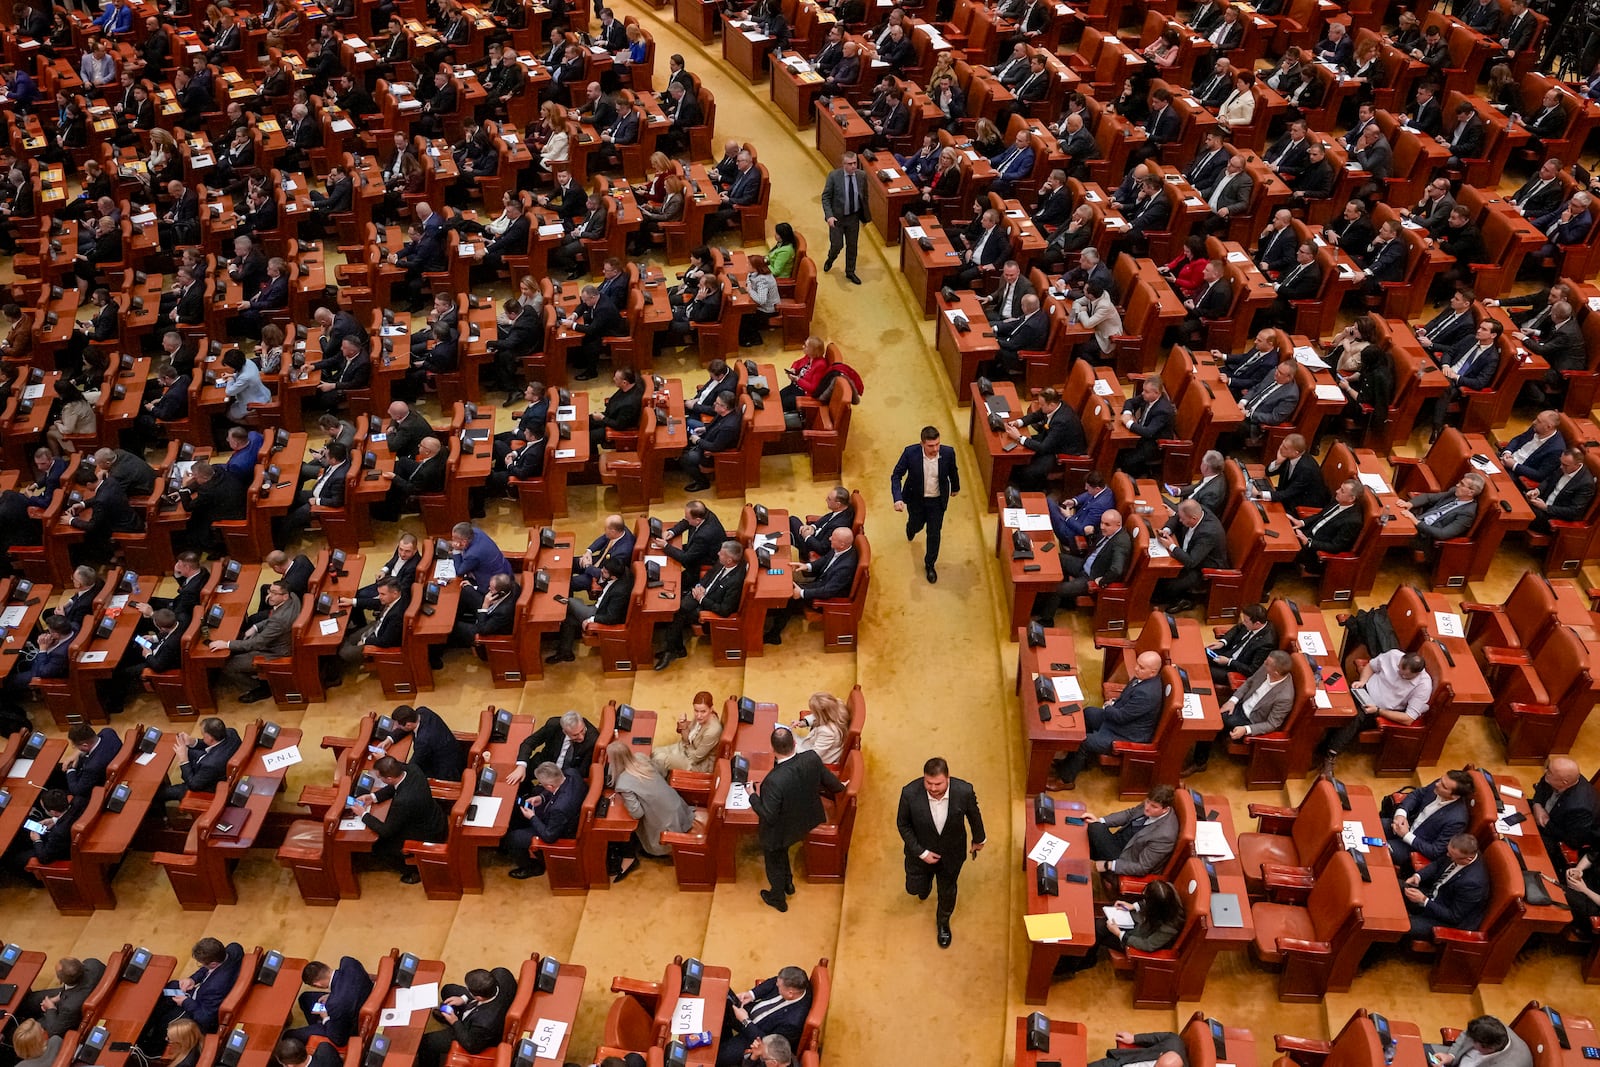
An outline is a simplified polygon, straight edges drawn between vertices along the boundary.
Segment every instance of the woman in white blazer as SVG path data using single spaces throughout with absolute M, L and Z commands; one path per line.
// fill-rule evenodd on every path
M 1221 122 L 1231 128 L 1237 128 L 1250 124 L 1256 107 L 1256 100 L 1253 90 L 1255 78 L 1251 72 L 1240 72 L 1235 79 L 1233 91 L 1219 109 L 1218 117 Z

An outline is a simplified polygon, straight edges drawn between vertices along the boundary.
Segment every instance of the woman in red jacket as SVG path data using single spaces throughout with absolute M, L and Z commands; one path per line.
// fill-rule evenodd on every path
M 1208 262 L 1204 236 L 1192 233 L 1186 240 L 1184 250 L 1179 256 L 1159 269 L 1183 299 L 1193 299 L 1204 283 L 1203 274 Z

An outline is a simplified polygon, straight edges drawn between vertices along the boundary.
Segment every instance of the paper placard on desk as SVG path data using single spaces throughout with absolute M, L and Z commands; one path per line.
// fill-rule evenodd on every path
M 778 546 L 780 539 L 779 535 L 773 534 L 756 534 L 754 538 L 753 547 L 758 550 L 765 548 L 775 549 Z
M 1040 532 L 1046 532 L 1052 529 L 1050 518 L 1048 514 L 1038 513 L 1027 513 L 1023 517 L 1020 527 L 1023 531 Z
M 1517 798 L 1523 798 L 1525 794 L 1520 788 L 1514 787 L 1497 781 L 1498 789 L 1501 794 L 1511 796 Z
M 365 823 L 359 818 L 341 819 L 338 828 L 341 831 L 357 831 L 365 829 Z
M 1587 303 L 1590 310 L 1600 311 L 1600 297 L 1589 297 Z
M 730 787 L 726 805 L 728 810 L 751 810 L 751 804 L 747 787 L 744 783 L 730 783 Z
M 1027 858 L 1037 863 L 1056 865 L 1063 858 L 1068 848 L 1068 842 L 1046 831 L 1028 854 Z
M 555 454 L 555 458 L 560 459 L 573 459 L 576 455 L 576 449 L 558 449 Z
M 337 632 L 339 628 L 339 623 L 337 619 L 333 618 L 328 618 L 319 621 L 319 632 L 324 636 L 329 636 Z
M 1293 351 L 1294 358 L 1302 365 L 1317 369 L 1328 369 L 1328 364 L 1309 346 L 1296 346 Z
M 1056 693 L 1056 701 L 1064 703 L 1081 702 L 1085 699 L 1079 682 L 1076 676 L 1068 675 L 1051 676 L 1050 680 Z
M 15 761 L 9 770 L 7 777 L 10 779 L 21 779 L 26 777 L 32 768 L 34 761 L 33 759 L 20 759 Z
M 155 760 L 157 753 L 153 751 L 141 755 L 136 758 L 135 762 L 140 765 L 148 765 Z
M 948 309 L 945 312 L 947 318 L 953 323 L 962 318 L 965 318 L 965 314 L 960 308 Z
M 1194 197 L 1187 197 L 1184 201 L 1186 206 L 1198 208 L 1205 206 L 1204 201 Z
M 1026 516 L 1026 511 L 1022 508 L 1003 508 L 1002 513 L 1002 523 L 1006 528 L 1020 529 L 1023 521 Z
M 1124 908 L 1120 908 L 1113 905 L 1106 905 L 1102 907 L 1102 912 L 1108 924 L 1125 930 L 1132 929 L 1135 924 L 1135 918 L 1130 910 Z
M 556 416 L 558 422 L 571 422 L 576 421 L 577 417 L 576 406 L 557 407 Z
M 668 557 L 664 555 L 647 555 L 643 557 L 643 561 L 647 563 L 655 563 L 659 566 L 665 568 L 668 562 Z
M 1184 694 L 1181 716 L 1185 719 L 1203 719 L 1205 714 L 1199 694 L 1190 692 Z
M 1341 841 L 1344 848 L 1364 853 L 1368 851 L 1368 847 L 1363 840 L 1364 830 L 1362 823 L 1358 820 L 1345 820 L 1342 825 L 1341 834 Z
M 196 167 L 211 166 L 215 160 L 208 154 L 191 155 L 191 164 Z
M 1120 217 L 1112 216 L 1108 216 L 1103 219 L 1104 227 L 1114 230 L 1119 230 L 1129 226 L 1126 220 Z
M 1316 384 L 1315 389 L 1315 395 L 1318 400 L 1340 401 L 1344 399 L 1345 395 L 1343 391 L 1338 385 L 1328 384 Z
M 550 224 L 546 225 L 541 225 L 538 229 L 538 236 L 554 236 L 564 234 L 565 230 L 561 224 Z
M 395 1006 L 409 1011 L 430 1010 L 441 1005 L 439 982 L 429 982 L 414 985 L 408 988 L 395 990 Z
M 1318 688 L 1314 691 L 1313 696 L 1314 704 L 1317 708 L 1328 709 L 1332 708 L 1331 698 L 1325 689 Z
M 925 236 L 925 230 L 919 226 L 907 226 L 902 230 L 906 236 L 914 240 L 919 240 Z
M 1066 914 L 1059 912 L 1052 912 L 1043 914 L 1028 914 L 1024 916 L 1025 926 L 1028 937 L 1032 942 L 1051 943 L 1070 940 L 1072 935 L 1069 919 Z
M 46 387 L 42 384 L 35 384 L 24 387 L 23 398 L 29 400 L 42 398 Z
M 1230 860 L 1234 858 L 1234 853 L 1228 841 L 1222 824 L 1215 821 L 1201 820 L 1196 822 L 1196 834 L 1194 848 L 1196 854 L 1207 858 Z
M 493 826 L 495 822 L 502 804 L 502 798 L 495 796 L 481 796 L 476 798 L 471 802 L 470 809 L 472 813 L 463 823 L 468 826 L 479 827 Z
M 157 217 L 154 211 L 147 211 L 132 216 L 131 221 L 136 224 L 143 225 L 156 221 Z
M 1307 655 L 1316 656 L 1323 656 L 1329 654 L 1321 633 L 1314 631 L 1303 630 L 1298 632 L 1297 639 L 1300 650 Z
M 1157 541 L 1151 540 L 1147 547 L 1148 555 L 1152 558 L 1156 559 L 1169 557 L 1170 553 L 1164 545 Z
M 1015 209 L 1010 209 L 1005 212 L 1007 218 L 1018 219 L 1026 218 L 1027 216 L 1025 212 Z
M 1435 625 L 1435 637 L 1465 638 L 1464 625 L 1462 618 L 1454 613 L 1434 611 Z
M 703 1029 L 704 999 L 700 997 L 684 997 L 680 996 L 672 1013 L 669 1033 L 675 1035 L 699 1033 Z
M 265 753 L 262 758 L 263 769 L 269 772 L 275 772 L 302 762 L 302 756 L 297 746 L 291 746 L 283 750 Z
M 470 256 L 475 255 L 476 251 L 475 245 L 470 243 L 459 243 L 457 251 L 461 256 Z
M 1245 263 L 1250 262 L 1248 255 L 1240 251 L 1230 251 L 1227 255 L 1228 262 Z
M 105 661 L 108 656 L 107 650 L 96 650 L 82 653 L 77 662 L 84 663 L 100 663 Z
M 880 172 L 882 175 L 892 181 L 898 179 L 899 173 L 895 168 L 882 168 Z
M 1374 492 L 1380 494 L 1392 494 L 1393 491 L 1381 475 L 1362 472 L 1357 475 L 1359 482 Z
M 433 576 L 433 581 L 448 581 L 456 578 L 455 566 L 452 559 L 436 560 Z
M 0 612 L 0 625 L 9 628 L 13 628 L 21 624 L 26 616 L 27 610 L 25 606 L 18 605 L 8 607 Z
M 568 1024 L 563 1021 L 540 1018 L 529 1036 L 537 1048 L 536 1058 L 555 1060 L 567 1033 Z

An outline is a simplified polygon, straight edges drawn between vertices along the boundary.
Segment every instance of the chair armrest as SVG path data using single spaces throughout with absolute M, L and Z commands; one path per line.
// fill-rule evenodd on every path
M 1460 1028 L 1450 1027 L 1441 1027 L 1440 1032 L 1443 1043 L 1452 1044 L 1458 1039 L 1461 1032 Z
M 457 780 L 428 779 L 431 795 L 436 800 L 448 801 L 452 803 L 461 796 L 461 783 Z
M 325 735 L 321 742 L 322 749 L 347 749 L 352 747 L 357 743 L 355 738 L 329 735 Z
M 1094 641 L 1094 648 L 1101 650 L 1112 648 L 1123 649 L 1131 649 L 1135 647 L 1135 641 L 1127 638 L 1113 637 L 1104 637 L 1096 635 Z
M 1158 746 L 1150 743 L 1138 743 L 1118 740 L 1113 742 L 1113 752 L 1117 754 L 1145 754 L 1154 755 L 1159 751 Z
M 1557 715 L 1559 709 L 1555 706 L 1547 704 L 1537 704 L 1517 702 L 1512 702 L 1510 708 L 1513 714 L 1520 716 L 1537 715 L 1552 718 Z
M 710 773 L 674 770 L 669 774 L 669 783 L 674 790 L 694 792 L 709 792 L 712 786 L 713 777 Z
M 1288 953 L 1292 952 L 1307 955 L 1315 955 L 1326 956 L 1331 954 L 1332 948 L 1330 943 L 1294 938 L 1280 938 L 1276 940 L 1276 947 L 1282 952 Z
M 1230 568 L 1202 568 L 1202 576 L 1214 580 L 1235 580 L 1242 581 L 1243 577 L 1242 570 Z
M 1282 806 L 1251 803 L 1247 808 L 1248 815 L 1259 820 L 1271 819 L 1280 822 L 1293 822 L 1298 816 L 1299 812 L 1297 808 Z
M 611 992 L 622 993 L 643 998 L 660 998 L 663 984 L 646 980 L 635 979 L 622 976 L 613 977 L 611 985 Z
M 1276 889 L 1302 891 L 1311 889 L 1317 879 L 1313 868 L 1280 864 L 1263 864 L 1262 869 L 1264 883 L 1269 891 Z
M 447 855 L 448 847 L 448 842 L 432 843 L 412 840 L 403 841 L 403 853 L 408 856 L 418 856 L 443 857 Z
M 1527 651 L 1519 649 L 1510 649 L 1493 646 L 1485 646 L 1483 650 L 1487 662 L 1492 665 L 1509 666 L 1523 666 L 1531 664 L 1531 657 Z
M 1287 1054 L 1292 1058 L 1303 1056 L 1320 1060 L 1331 1054 L 1332 1042 L 1318 1039 L 1304 1038 L 1281 1034 L 1273 1036 L 1276 1050 Z M 1279 946 L 1290 946 L 1295 950 L 1301 950 L 1302 946 L 1312 950 L 1324 943 L 1305 941 L 1298 939 L 1279 939 Z
M 1474 602 L 1462 602 L 1459 606 L 1460 611 L 1471 614 L 1504 614 L 1505 610 L 1504 606 Z
M 1452 928 L 1440 927 L 1435 927 L 1433 933 L 1435 941 L 1462 944 L 1487 944 L 1487 937 L 1483 933 Z

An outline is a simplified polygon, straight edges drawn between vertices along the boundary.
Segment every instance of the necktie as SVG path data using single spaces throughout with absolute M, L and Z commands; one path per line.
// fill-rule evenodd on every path
M 1084 574 L 1092 576 L 1094 563 L 1102 550 L 1106 545 L 1109 539 L 1107 538 L 1100 541 L 1084 562 Z
M 1268 397 L 1278 390 L 1280 384 L 1273 380 L 1273 383 L 1263 392 L 1256 397 L 1248 406 L 1247 414 L 1252 415 L 1258 410 Z
M 1459 865 L 1453 863 L 1448 866 L 1443 874 L 1435 885 L 1432 891 L 1429 895 L 1430 900 L 1435 899 L 1442 890 L 1448 881 L 1452 879 L 1458 872 L 1461 869 Z
M 1311 533 L 1314 534 L 1335 517 L 1347 508 L 1343 505 L 1338 505 L 1328 511 L 1323 518 L 1319 520 L 1312 528 Z
M 1304 264 L 1297 264 L 1295 268 L 1280 282 L 1280 289 L 1287 288 L 1292 281 L 1304 268 Z
M 1483 350 L 1483 346 L 1474 346 L 1457 366 L 1456 370 L 1458 377 L 1464 376 L 1469 369 Z
M 1435 524 L 1442 518 L 1458 507 L 1460 503 L 1459 499 L 1452 499 L 1428 512 L 1423 518 L 1423 522 L 1430 525 Z
M 1529 188 L 1522 200 L 1524 204 L 1534 199 L 1537 194 L 1547 183 L 1545 179 L 1539 179 Z
M 1194 166 L 1192 173 L 1193 176 L 1198 176 L 1203 174 L 1208 163 L 1216 153 L 1214 152 L 1209 152 L 1199 160 Z
M 1446 333 L 1449 327 L 1458 316 L 1458 313 L 1452 311 L 1444 320 L 1434 332 L 1434 336 L 1441 336 Z
M 845 195 L 844 199 L 846 216 L 853 215 L 855 211 L 855 187 L 853 178 L 849 175 L 845 175 Z

